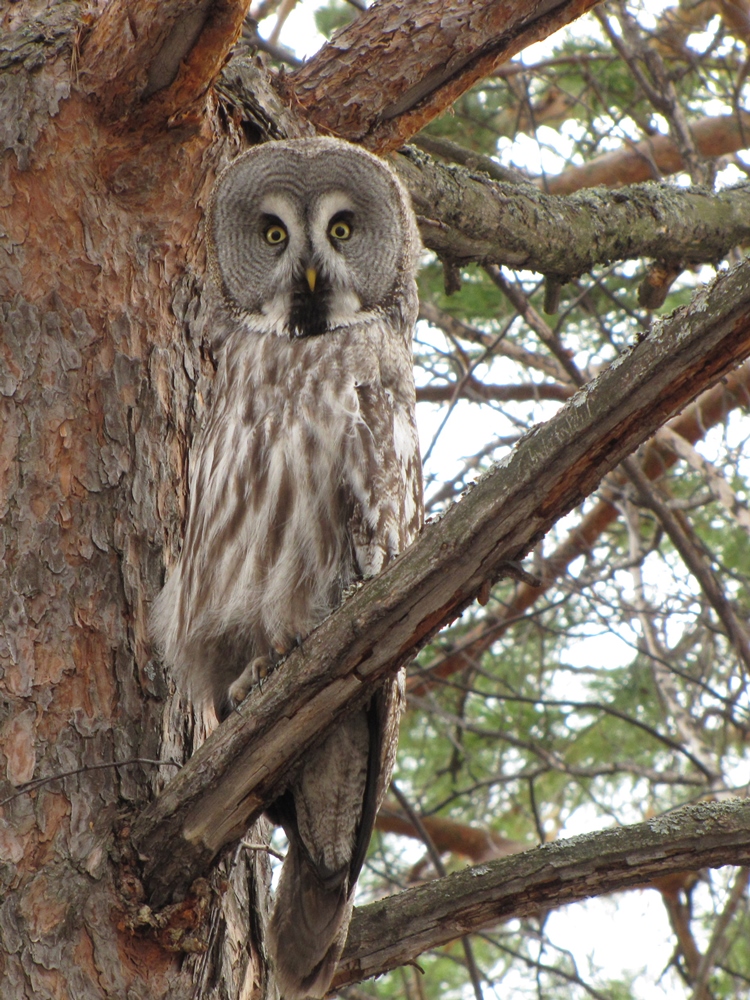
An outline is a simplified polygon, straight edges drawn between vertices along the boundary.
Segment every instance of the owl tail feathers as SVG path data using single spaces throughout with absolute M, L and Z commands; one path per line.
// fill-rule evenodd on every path
M 324 880 L 311 865 L 303 848 L 291 842 L 282 871 L 269 928 L 269 950 L 282 1000 L 301 1000 L 324 997 L 329 988 L 346 940 L 353 904 L 353 892 L 349 892 L 348 869 Z

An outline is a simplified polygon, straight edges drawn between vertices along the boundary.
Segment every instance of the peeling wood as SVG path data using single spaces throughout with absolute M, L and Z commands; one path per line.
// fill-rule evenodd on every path
M 461 936 L 515 917 L 533 916 L 564 905 L 631 886 L 645 886 L 657 877 L 750 862 L 750 804 L 745 800 L 732 800 L 722 803 L 698 803 L 638 825 L 622 827 L 550 843 L 519 854 L 466 869 L 355 910 L 346 946 L 334 984 L 337 989 L 415 960 L 419 954 Z
M 144 860 L 151 901 L 160 905 L 204 872 L 218 852 L 278 793 L 285 775 L 336 718 L 364 699 L 387 672 L 409 660 L 442 624 L 460 614 L 487 580 L 501 576 L 504 561 L 521 559 L 554 522 L 589 494 L 606 474 L 665 421 L 750 354 L 750 262 L 743 263 L 697 294 L 692 304 L 653 328 L 653 333 L 572 398 L 558 414 L 523 438 L 509 459 L 496 466 L 435 525 L 428 525 L 413 547 L 380 576 L 366 584 L 304 642 L 206 742 L 155 803 L 143 812 L 133 827 L 134 843 Z

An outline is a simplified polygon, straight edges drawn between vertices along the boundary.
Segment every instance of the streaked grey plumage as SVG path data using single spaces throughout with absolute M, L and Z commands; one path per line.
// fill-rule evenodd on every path
M 191 456 L 190 503 L 183 551 L 155 607 L 154 632 L 178 680 L 224 716 L 271 664 L 325 617 L 353 582 L 376 574 L 414 539 L 422 520 L 421 475 L 416 428 L 411 342 L 418 304 L 414 276 L 420 241 L 408 199 L 388 166 L 367 152 L 338 140 L 319 138 L 264 144 L 237 158 L 217 180 L 206 223 L 209 265 L 218 294 L 214 314 L 218 367 L 209 417 Z M 289 842 L 270 925 L 270 951 L 283 998 L 322 997 L 328 988 L 346 938 L 355 887 L 379 805 L 393 769 L 402 696 L 402 677 L 386 683 L 369 705 L 347 716 L 310 754 L 268 813 L 285 828 Z

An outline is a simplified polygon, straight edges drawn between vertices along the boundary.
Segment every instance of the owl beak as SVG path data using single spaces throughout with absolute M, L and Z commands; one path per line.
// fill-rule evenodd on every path
M 311 267 L 308 267 L 305 272 L 306 279 L 311 292 L 314 292 L 317 279 L 317 273 L 315 269 Z

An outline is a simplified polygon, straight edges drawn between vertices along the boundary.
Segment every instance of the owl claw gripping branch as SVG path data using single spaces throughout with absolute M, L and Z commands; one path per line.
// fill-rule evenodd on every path
M 375 156 L 339 140 L 318 138 L 265 144 L 236 159 L 217 180 L 206 223 L 209 267 L 217 295 L 213 315 L 218 366 L 209 415 L 191 456 L 190 501 L 183 552 L 155 606 L 154 631 L 177 681 L 223 716 L 271 666 L 273 650 L 287 650 L 332 611 L 351 584 L 376 574 L 414 539 L 422 523 L 421 473 L 416 426 L 411 342 L 418 307 L 414 276 L 420 240 L 408 198 L 390 169 Z M 340 721 L 309 754 L 267 813 L 285 828 L 289 843 L 270 922 L 270 954 L 283 998 L 322 997 L 328 989 L 346 939 L 356 885 L 378 809 L 393 768 L 404 680 L 388 679 L 369 704 Z

